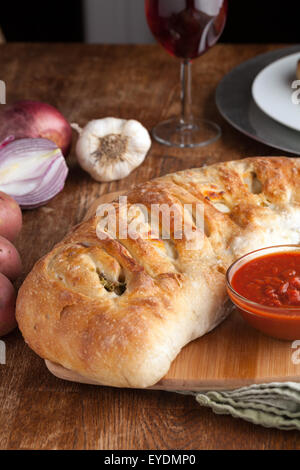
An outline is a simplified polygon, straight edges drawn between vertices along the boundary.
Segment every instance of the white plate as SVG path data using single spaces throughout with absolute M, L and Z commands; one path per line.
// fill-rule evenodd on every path
M 275 120 L 293 129 L 300 131 L 300 104 L 294 104 L 292 100 L 293 93 L 297 90 L 292 88 L 292 83 L 297 80 L 296 73 L 297 63 L 300 58 L 300 54 L 296 53 L 278 60 L 267 66 L 257 75 L 252 85 L 252 95 L 255 102 L 262 111 Z

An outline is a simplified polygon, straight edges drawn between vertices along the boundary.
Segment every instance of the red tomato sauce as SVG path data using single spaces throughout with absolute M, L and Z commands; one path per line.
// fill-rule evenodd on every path
M 285 252 L 266 255 L 252 260 L 247 263 L 237 270 L 232 279 L 231 284 L 235 291 L 244 297 L 258 304 L 275 307 L 300 307 L 300 252 L 293 252 L 283 253 Z

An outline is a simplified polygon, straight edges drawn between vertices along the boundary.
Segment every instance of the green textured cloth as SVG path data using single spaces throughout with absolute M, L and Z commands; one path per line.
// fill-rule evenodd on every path
M 279 383 L 259 384 L 228 391 L 218 391 L 192 392 L 198 403 L 202 406 L 210 407 L 216 414 L 229 414 L 237 418 L 241 418 L 252 423 L 268 427 L 277 428 L 283 430 L 300 430 L 300 383 L 288 382 Z

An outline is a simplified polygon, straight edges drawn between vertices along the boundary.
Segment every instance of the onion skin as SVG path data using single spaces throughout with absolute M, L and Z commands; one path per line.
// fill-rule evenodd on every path
M 39 137 L 48 139 L 54 142 L 62 151 L 65 157 L 69 154 L 72 138 L 72 130 L 70 124 L 58 110 L 49 104 L 35 101 L 23 100 L 10 105 L 2 105 L 0 115 L 0 142 L 12 135 L 17 139 L 22 138 L 37 138 Z
M 0 236 L 5 238 L 10 241 L 14 241 L 20 232 L 22 227 L 22 212 L 18 204 L 15 199 L 5 193 L 0 191 Z
M 22 264 L 20 256 L 17 250 L 13 244 L 8 240 L 0 236 L 0 272 L 12 281 L 16 280 L 21 274 L 22 270 Z
M 7 277 L 0 273 L 0 300 L 1 298 L 0 307 L 0 337 L 1 337 L 9 333 L 16 328 L 17 324 L 15 316 L 16 294 L 15 290 L 12 284 Z

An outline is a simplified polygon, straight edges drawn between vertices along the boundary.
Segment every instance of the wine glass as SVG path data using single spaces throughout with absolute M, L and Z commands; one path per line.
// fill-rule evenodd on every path
M 219 126 L 213 122 L 195 117 L 192 112 L 191 77 L 191 61 L 200 56 L 216 43 L 222 32 L 227 18 L 227 0 L 145 0 L 146 17 L 151 31 L 160 44 L 172 55 L 181 58 L 181 116 L 162 122 L 155 126 L 152 132 L 155 139 L 159 142 L 170 146 L 185 147 L 194 147 L 206 145 L 218 139 L 222 133 Z

